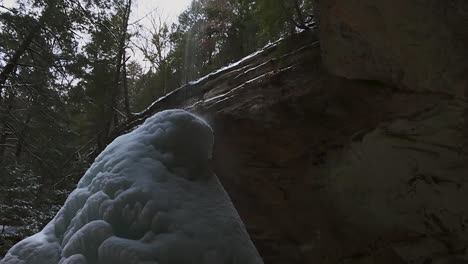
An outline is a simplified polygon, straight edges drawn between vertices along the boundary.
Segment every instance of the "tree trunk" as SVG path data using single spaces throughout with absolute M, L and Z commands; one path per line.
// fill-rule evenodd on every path
M 0 136 L 0 166 L 4 165 L 3 164 L 4 157 L 6 148 L 6 142 L 8 135 L 8 134 L 5 130 Z M 3 128 L 2 131 L 4 130 Z
M 127 37 L 127 30 L 128 24 L 131 8 L 132 0 L 128 0 L 126 6 L 121 28 L 118 50 L 116 58 L 116 70 L 114 78 L 114 89 L 111 93 L 109 106 L 108 104 L 109 115 L 106 119 L 106 124 L 104 128 L 102 138 L 105 142 L 99 142 L 103 149 L 107 145 L 109 136 L 111 132 L 113 127 L 115 127 L 115 119 L 116 111 L 115 111 L 118 95 L 119 97 L 119 87 L 121 75 L 122 65 L 126 39 Z M 101 151 L 102 149 L 98 150 Z
M 16 158 L 19 159 L 22 153 L 25 142 L 26 133 L 30 122 L 32 118 L 32 111 L 29 111 L 24 124 L 21 130 L 18 134 L 18 138 L 15 155 Z
M 124 48 L 123 55 L 124 60 L 123 63 L 123 86 L 125 111 L 127 118 L 127 119 L 131 117 L 132 116 L 130 106 L 129 98 L 129 94 L 127 78 L 126 59 L 126 51 Z

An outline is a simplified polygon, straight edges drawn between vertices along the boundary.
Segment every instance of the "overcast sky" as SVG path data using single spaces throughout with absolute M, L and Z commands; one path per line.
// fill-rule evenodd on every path
M 151 28 L 151 18 L 160 18 L 169 25 L 177 21 L 178 15 L 184 11 L 188 7 L 192 0 L 136 0 L 133 7 L 130 20 L 130 24 L 135 21 L 142 25 L 147 29 Z M 148 70 L 150 65 L 149 63 L 145 61 L 142 53 L 137 49 L 132 49 L 132 57 L 142 65 L 144 70 Z M 141 34 L 145 34 L 145 32 L 138 32 Z
M 157 14 L 162 16 L 170 22 L 175 22 L 178 15 L 190 4 L 191 0 L 135 0 L 134 3 L 134 7 L 132 11 L 132 21 L 142 18 L 152 12 L 157 12 Z M 7 7 L 14 7 L 16 0 L 0 0 L 0 3 Z
M 175 22 L 177 17 L 181 12 L 185 10 L 188 5 L 190 4 L 191 0 L 137 0 L 134 7 L 134 11 L 132 15 L 132 22 L 147 15 L 151 12 L 156 12 L 169 22 Z

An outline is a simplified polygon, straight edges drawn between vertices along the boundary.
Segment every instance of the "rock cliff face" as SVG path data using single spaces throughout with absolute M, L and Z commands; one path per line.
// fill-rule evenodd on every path
M 392 83 L 406 89 L 421 91 L 429 90 L 451 94 L 461 95 L 468 84 L 466 76 L 468 69 L 468 51 L 467 47 L 468 39 L 468 2 L 463 0 L 446 1 L 442 0 L 395 0 L 391 1 L 381 0 L 318 0 L 319 15 L 321 24 L 320 35 L 322 46 L 324 62 L 329 70 L 338 75 L 354 79 L 376 79 Z
M 468 143 L 466 87 L 466 28 L 466 1 L 340 1 L 319 2 L 321 30 L 303 33 L 280 42 L 237 64 L 180 89 L 157 102 L 122 131 L 142 122 L 146 115 L 167 108 L 185 108 L 202 116 L 213 126 L 215 133 L 214 169 L 232 199 L 248 229 L 265 263 L 421 263 L 468 263 L 468 208 L 465 204 L 468 199 Z M 458 30 L 450 25 L 459 25 Z

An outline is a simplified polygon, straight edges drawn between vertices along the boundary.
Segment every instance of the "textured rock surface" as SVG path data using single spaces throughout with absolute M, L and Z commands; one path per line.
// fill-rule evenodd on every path
M 325 64 L 329 70 L 340 76 L 353 79 L 363 79 L 380 80 L 393 83 L 403 88 L 420 91 L 429 90 L 462 96 L 468 85 L 467 78 L 468 66 L 468 1 L 462 0 L 447 1 L 443 0 L 428 0 L 424 1 L 414 0 L 318 0 L 321 27 L 320 34 Z
M 313 33 L 305 33 L 276 46 L 233 69 L 214 76 L 208 80 L 194 86 L 188 86 L 156 103 L 151 110 L 156 111 L 167 108 L 182 107 L 201 115 L 213 126 L 216 138 L 214 168 L 240 214 L 265 263 L 377 263 L 381 264 L 416 263 L 468 263 L 466 252 L 468 237 L 465 227 L 468 222 L 468 210 L 464 203 L 468 198 L 468 138 L 466 101 L 449 96 L 445 93 L 403 89 L 385 85 L 380 82 L 350 80 L 330 75 L 321 62 L 321 50 Z

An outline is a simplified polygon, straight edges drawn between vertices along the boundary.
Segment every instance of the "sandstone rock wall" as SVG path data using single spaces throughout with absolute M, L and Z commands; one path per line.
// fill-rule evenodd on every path
M 468 2 L 464 0 L 427 0 L 423 1 L 413 0 L 318 0 L 316 5 L 320 12 L 320 37 L 322 45 L 324 63 L 330 71 L 337 75 L 352 79 L 380 80 L 397 85 L 402 88 L 419 91 L 435 91 L 459 96 L 463 95 L 468 84 L 467 78 L 468 68 Z
M 468 222 L 468 153 L 467 102 L 463 95 L 463 51 L 459 42 L 435 37 L 429 41 L 397 40 L 404 34 L 409 37 L 426 35 L 415 32 L 400 33 L 388 27 L 382 32 L 378 21 L 384 14 L 365 17 L 367 13 L 376 11 L 370 1 L 362 11 L 353 11 L 349 2 L 359 6 L 360 1 L 330 1 L 321 4 L 321 40 L 319 44 L 315 31 L 306 32 L 288 39 L 233 68 L 211 76 L 202 82 L 184 87 L 153 105 L 147 113 L 169 108 L 184 108 L 203 116 L 215 129 L 214 169 L 233 201 L 266 263 L 363 263 L 395 264 L 402 263 L 467 263 L 468 235 L 466 229 Z M 343 20 L 344 27 L 353 20 L 354 32 L 347 40 L 334 28 L 335 22 Z M 422 17 L 407 14 L 407 18 L 423 23 Z M 403 7 L 401 0 L 384 12 Z M 138 124 L 146 116 L 142 113 L 129 127 Z M 341 14 L 333 19 L 325 14 L 332 11 Z M 435 32 L 453 37 L 455 33 Z M 366 32 L 377 32 L 375 36 Z

